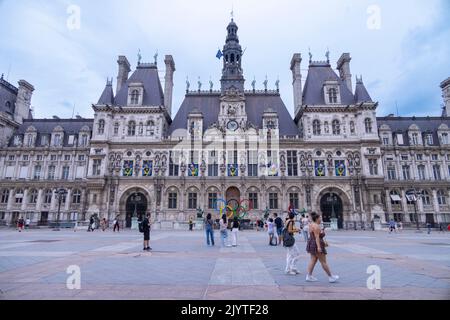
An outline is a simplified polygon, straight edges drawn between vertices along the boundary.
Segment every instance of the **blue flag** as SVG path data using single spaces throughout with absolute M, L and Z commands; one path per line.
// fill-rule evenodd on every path
M 216 57 L 220 60 L 223 56 L 223 54 L 221 50 L 219 49 L 216 55 Z

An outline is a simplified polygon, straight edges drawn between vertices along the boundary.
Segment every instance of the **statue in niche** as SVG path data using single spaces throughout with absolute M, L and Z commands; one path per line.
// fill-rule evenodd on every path
M 303 154 L 301 154 L 300 157 L 300 165 L 302 168 L 306 167 L 305 155 Z
M 354 156 L 355 162 L 355 167 L 360 167 L 361 163 L 360 162 L 360 158 L 359 154 L 355 154 L 355 158 Z
M 328 166 L 329 169 L 331 170 L 333 167 L 333 159 L 331 154 L 329 154 L 327 158 Z

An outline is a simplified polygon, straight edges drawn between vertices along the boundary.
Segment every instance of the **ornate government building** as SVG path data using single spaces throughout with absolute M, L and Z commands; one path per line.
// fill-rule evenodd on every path
M 231 208 L 243 207 L 240 214 L 247 219 L 255 219 L 269 212 L 286 212 L 290 206 L 302 210 L 323 212 L 325 222 L 335 215 L 340 228 L 370 223 L 377 215 L 384 221 L 393 218 L 407 225 L 417 221 L 435 223 L 450 222 L 450 118 L 446 115 L 450 104 L 450 78 L 441 83 L 444 101 L 442 117 L 409 118 L 389 116 L 377 118 L 376 114 L 378 103 L 371 98 L 360 77 L 354 86 L 350 67 L 351 56 L 345 52 L 337 62 L 337 73 L 329 61 L 313 61 L 310 54 L 308 74 L 301 74 L 302 56 L 295 53 L 290 63 L 293 78 L 294 118 L 289 113 L 279 93 L 277 82 L 275 91 L 268 89 L 266 80 L 263 89 L 246 89 L 242 63 L 243 53 L 238 36 L 238 26 L 232 20 L 227 28 L 226 44 L 218 56 L 224 60 L 220 90 L 213 90 L 212 82 L 206 91 L 199 81 L 197 90 L 191 90 L 188 82 L 184 101 L 176 114 L 172 114 L 173 77 L 175 70 L 175 60 L 169 55 L 165 57 L 165 80 L 161 83 L 157 63 L 139 63 L 133 71 L 126 56 L 119 56 L 117 83 L 114 91 L 112 80 L 108 82 L 98 102 L 93 107 L 94 119 L 59 119 L 33 119 L 30 109 L 33 86 L 25 81 L 19 81 L 18 88 L 1 78 L 0 83 L 0 223 L 9 225 L 21 217 L 29 217 L 33 224 L 45 225 L 53 221 L 83 221 L 93 215 L 111 220 L 118 216 L 130 228 L 133 216 L 149 212 L 156 226 L 177 228 L 200 210 L 218 214 L 218 208 L 228 204 Z M 411 189 L 416 191 L 416 201 L 406 195 Z M 68 193 L 59 197 L 56 191 L 62 187 Z

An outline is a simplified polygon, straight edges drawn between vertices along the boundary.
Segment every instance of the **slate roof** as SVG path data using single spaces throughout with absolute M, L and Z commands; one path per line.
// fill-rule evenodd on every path
M 437 131 L 441 124 L 446 124 L 450 129 L 450 117 L 381 117 L 377 119 L 379 129 L 383 125 L 388 125 L 390 128 L 393 134 L 402 133 L 403 135 L 404 145 L 409 146 L 409 141 L 408 132 L 409 128 L 412 124 L 416 124 L 422 134 L 429 133 L 433 133 L 433 146 L 439 146 L 439 140 L 438 136 Z
M 355 95 L 355 101 L 356 103 L 369 102 L 373 102 L 363 82 L 362 81 L 358 81 L 356 84 Z
M 121 106 L 126 106 L 128 101 L 128 84 L 135 82 L 140 82 L 143 84 L 144 88 L 143 106 L 159 106 L 164 105 L 164 96 L 163 91 L 159 77 L 158 72 L 157 66 L 154 64 L 140 64 L 132 75 L 116 94 L 114 104 Z
M 98 102 L 99 105 L 113 105 L 114 103 L 114 95 L 112 86 L 112 82 L 108 82 Z
M 24 135 L 29 127 L 32 126 L 37 130 L 37 146 L 40 142 L 40 137 L 43 135 L 50 135 L 57 126 L 61 126 L 64 131 L 64 137 L 63 146 L 68 146 L 68 141 L 69 135 L 73 135 L 77 136 L 83 127 L 86 126 L 92 131 L 94 120 L 92 119 L 29 119 L 24 121 L 16 131 L 10 141 L 9 146 L 13 146 L 14 136 L 19 135 L 25 136 Z
M 252 93 L 246 93 L 246 110 L 248 121 L 258 128 L 262 128 L 262 118 L 264 111 L 270 107 L 278 114 L 280 126 L 280 135 L 287 135 L 291 136 L 300 135 L 299 131 L 281 98 L 278 94 Z M 169 134 L 172 134 L 176 129 L 187 129 L 187 120 L 189 113 L 193 112 L 196 108 L 203 114 L 204 127 L 205 131 L 209 126 L 218 121 L 218 117 L 220 109 L 220 93 L 207 93 L 203 94 L 187 94 L 170 127 Z

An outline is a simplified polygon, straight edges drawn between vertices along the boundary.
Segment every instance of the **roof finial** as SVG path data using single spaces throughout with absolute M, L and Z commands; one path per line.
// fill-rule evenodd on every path
M 141 49 L 139 49 L 138 52 L 138 65 L 142 64 L 141 63 L 142 57 L 141 53 Z
M 279 77 L 278 75 L 277 81 L 275 83 L 276 89 L 278 93 L 280 90 L 280 82 Z
M 190 85 L 189 78 L 187 75 L 186 80 L 186 93 L 189 93 Z
M 198 92 L 202 91 L 201 90 L 202 84 L 200 76 L 198 78 Z
M 327 63 L 330 63 L 330 52 L 328 46 L 327 49 L 326 56 L 327 60 Z
M 265 88 L 265 92 L 267 92 L 268 80 L 268 79 L 266 74 L 265 81 L 264 80 L 263 84 Z
M 313 55 L 312 55 L 310 47 L 309 48 L 309 62 L 311 65 L 312 61 Z
M 234 5 L 232 5 L 231 17 L 231 21 L 234 22 Z
M 253 92 L 255 92 L 256 81 L 256 77 L 254 75 L 254 81 L 253 79 L 251 86 L 252 84 Z
M 158 50 L 157 50 L 154 56 L 154 64 L 157 65 L 158 54 Z

